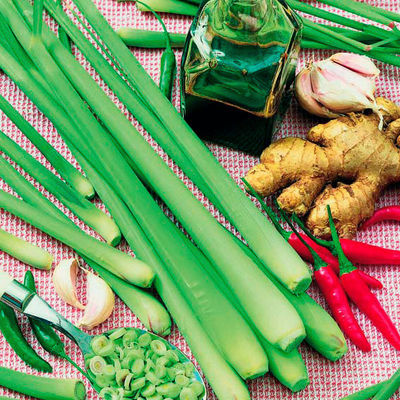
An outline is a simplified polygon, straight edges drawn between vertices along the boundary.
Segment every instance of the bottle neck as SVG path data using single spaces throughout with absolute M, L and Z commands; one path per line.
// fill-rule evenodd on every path
M 220 20 L 221 22 L 231 29 L 236 30 L 241 30 L 249 32 L 256 32 L 262 28 L 270 17 L 274 9 L 273 4 L 274 0 L 218 0 L 218 9 Z

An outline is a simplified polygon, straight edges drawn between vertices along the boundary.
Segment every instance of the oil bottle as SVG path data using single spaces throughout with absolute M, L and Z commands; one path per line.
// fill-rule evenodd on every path
M 181 111 L 188 123 L 201 138 L 257 155 L 269 144 L 288 106 L 291 96 L 290 88 L 294 78 L 301 37 L 301 23 L 296 15 L 283 0 L 209 0 L 202 3 L 191 26 L 184 50 L 181 68 Z

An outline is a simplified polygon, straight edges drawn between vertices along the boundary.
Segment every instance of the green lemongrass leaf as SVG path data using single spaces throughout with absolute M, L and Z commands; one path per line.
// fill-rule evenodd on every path
M 326 10 L 322 9 L 316 7 L 297 0 L 288 0 L 288 4 L 294 9 L 305 13 L 311 15 L 345 26 L 353 28 L 357 30 L 361 31 L 362 34 L 368 34 L 373 35 L 373 37 L 377 39 L 386 38 L 391 38 L 398 39 L 398 36 L 389 31 L 372 25 L 363 23 L 354 19 L 348 18 Z M 337 33 L 343 33 L 347 37 L 359 41 L 359 40 L 346 34 L 342 31 Z
M 373 50 L 366 52 L 358 49 L 339 40 L 334 38 L 328 33 L 317 32 L 314 28 L 314 24 L 311 22 L 309 27 L 304 27 L 303 34 L 303 38 L 309 40 L 319 40 L 317 41 L 331 46 L 336 49 L 339 49 L 367 56 L 391 65 L 400 66 L 400 57 L 394 54 L 389 53 L 384 51 Z
M 34 0 L 33 22 L 33 35 L 36 36 L 40 36 L 42 32 L 43 19 L 44 1 L 45 0 Z
M 393 375 L 378 391 L 372 399 L 373 400 L 388 400 L 400 387 L 400 369 L 398 369 Z
M 0 96 L 0 108 L 20 130 L 40 151 L 58 172 L 68 183 L 71 186 L 81 194 L 87 198 L 91 198 L 95 195 L 93 187 L 88 180 L 55 150 L 22 116 L 17 110 L 12 107 L 4 97 Z
M 392 38 L 388 38 L 381 40 L 369 45 L 368 51 L 375 49 L 379 47 L 386 46 L 384 45 L 392 43 L 398 39 L 399 38 L 393 37 Z M 398 52 L 400 52 L 400 48 L 399 47 Z
M 388 381 L 384 381 L 366 388 L 349 395 L 340 399 L 341 400 L 367 400 L 372 398 L 387 382 Z
M 36 246 L 9 233 L 0 228 L 0 249 L 21 261 L 36 268 L 40 269 L 47 270 L 51 269 L 53 258 L 49 253 L 41 248 Z M 0 164 L 1 167 L 1 161 Z
M 380 9 L 376 7 L 365 7 L 365 4 L 357 1 L 351 0 L 319 0 L 319 2 L 335 7 L 354 14 L 360 17 L 363 17 L 382 24 L 393 28 L 393 21 L 396 20 L 400 22 L 400 16 L 395 13 L 391 13 L 387 14 Z M 395 17 L 395 19 L 392 18 Z
M 305 27 L 310 27 L 312 26 L 314 30 L 320 33 L 327 34 L 329 34 L 334 38 L 354 47 L 355 48 L 361 51 L 366 52 L 368 51 L 368 46 L 363 43 L 357 41 L 353 39 L 347 37 L 337 32 L 328 29 L 321 25 L 315 24 L 316 23 L 312 24 L 311 23 L 308 19 L 302 17 L 302 21 Z
M 96 231 L 112 245 L 117 245 L 120 241 L 121 237 L 119 229 L 113 220 L 104 213 L 99 210 L 79 193 L 67 185 L 63 182 L 33 157 L 4 134 L 0 130 L 0 149 L 21 166 L 27 172 L 46 188 L 46 189 L 55 196 L 76 215 Z

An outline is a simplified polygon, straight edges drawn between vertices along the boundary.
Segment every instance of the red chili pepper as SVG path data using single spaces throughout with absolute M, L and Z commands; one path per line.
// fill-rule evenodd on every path
M 355 318 L 350 307 L 346 294 L 336 274 L 329 264 L 323 260 L 303 236 L 297 232 L 292 223 L 284 212 L 280 210 L 282 215 L 293 231 L 297 238 L 297 243 L 301 243 L 308 251 L 312 259 L 315 279 L 322 292 L 325 297 L 335 319 L 343 331 L 355 345 L 363 351 L 370 351 L 371 347 L 362 330 Z
M 324 261 L 338 274 L 339 272 L 339 263 L 337 258 L 333 256 L 331 252 L 326 248 L 317 244 L 311 239 L 306 235 L 299 233 L 301 237 L 321 258 Z M 288 242 L 301 257 L 305 260 L 309 262 L 313 262 L 313 257 L 308 249 L 297 236 L 294 232 L 283 231 L 283 235 Z M 373 289 L 382 289 L 383 287 L 382 283 L 375 278 L 360 270 L 359 272 L 362 278 L 369 287 Z
M 371 350 L 371 347 L 356 319 L 351 309 L 345 292 L 338 277 L 330 266 L 326 265 L 327 266 L 321 266 L 318 270 L 314 265 L 314 275 L 317 283 L 325 297 L 332 312 L 334 318 L 343 331 L 355 345 L 363 351 L 367 352 Z
M 346 256 L 352 263 L 363 264 L 388 265 L 400 265 L 400 251 L 396 250 L 388 249 L 352 240 L 348 239 L 340 239 L 340 243 Z
M 391 344 L 398 350 L 400 350 L 400 335 L 393 323 L 379 302 L 377 298 L 373 295 L 368 287 L 361 277 L 357 269 L 346 257 L 340 245 L 339 238 L 334 225 L 329 205 L 328 208 L 328 214 L 332 237 L 334 243 L 337 251 L 340 269 L 340 280 L 347 294 L 350 298 L 359 308 L 363 312 L 369 317 L 371 321 L 382 333 Z
M 361 229 L 365 229 L 379 222 L 381 222 L 387 220 L 391 220 L 400 221 L 400 206 L 387 206 L 389 207 L 384 207 L 375 211 L 373 215 L 367 220 L 363 223 Z
M 383 265 L 400 265 L 400 251 L 396 250 L 387 249 L 377 246 L 367 244 L 353 240 L 347 239 L 340 239 L 340 243 L 343 251 L 347 258 L 353 263 Z M 335 256 L 337 255 L 333 242 L 314 237 L 308 229 L 304 225 L 297 215 L 293 215 L 296 222 L 308 236 L 312 238 L 317 244 L 327 249 Z
M 347 272 L 343 272 L 340 277 L 343 287 L 349 297 L 359 308 L 359 309 L 369 317 L 371 321 L 390 343 L 398 350 L 400 350 L 400 336 L 395 326 L 375 296 L 370 290 L 363 280 L 359 276 L 357 269 Z

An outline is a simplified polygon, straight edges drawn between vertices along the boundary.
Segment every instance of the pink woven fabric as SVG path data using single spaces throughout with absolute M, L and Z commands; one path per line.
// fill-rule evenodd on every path
M 292 394 L 269 375 L 249 383 L 253 399 L 294 399 L 298 400 L 319 399 L 333 400 L 389 377 L 400 365 L 400 356 L 362 314 L 356 311 L 356 316 L 371 342 L 373 350 L 367 354 L 363 354 L 351 345 L 348 353 L 340 362 L 330 363 L 304 344 L 300 348 L 308 368 L 311 382 L 310 386 L 301 393 Z M 75 165 L 75 161 L 52 125 L 32 104 L 13 82 L 0 73 L 0 93 L 8 99 L 58 151 Z M 114 28 L 126 26 L 156 30 L 162 30 L 157 22 L 150 14 L 137 12 L 134 3 L 120 3 L 110 0 L 97 0 L 97 6 Z M 48 250 L 55 257 L 55 264 L 64 258 L 73 256 L 75 252 L 27 224 L 5 212 L 0 211 L 0 226 L 10 232 L 28 240 Z M 393 266 L 366 266 L 362 269 L 383 281 L 384 288 L 377 296 L 396 324 L 400 328 L 400 272 Z M 245 154 L 215 145 L 209 145 L 212 152 L 237 182 L 258 160 Z M 49 272 L 33 270 L 38 286 L 38 292 L 52 307 L 74 323 L 80 319 L 82 312 L 67 305 L 56 296 Z M 394 249 L 400 249 L 399 224 L 386 222 L 359 233 L 357 239 Z M 316 120 L 302 112 L 294 101 L 280 130 L 280 136 L 303 136 Z M 400 103 L 400 69 L 378 63 L 382 71 L 377 84 L 377 93 Z M 25 318 L 20 318 L 22 328 L 29 341 L 54 367 L 54 377 L 82 377 L 67 363 L 45 353 L 36 343 Z M 92 332 L 97 333 L 119 326 L 142 326 L 136 318 L 119 299 L 109 320 Z M 5 116 L 0 114 L 0 129 L 12 138 L 50 169 L 50 165 L 28 140 L 21 134 Z M 161 51 L 157 50 L 134 49 L 134 53 L 153 78 L 157 81 Z M 36 373 L 17 358 L 4 339 L 0 337 L 0 365 L 31 373 Z M 20 281 L 28 267 L 0 251 L 0 265 Z M 190 24 L 190 17 L 163 15 L 167 28 L 174 32 L 186 32 Z M 205 205 L 210 206 L 206 198 L 188 181 L 170 159 L 166 157 L 152 140 L 148 138 L 172 168 L 188 185 Z M 377 206 L 399 204 L 399 190 L 392 186 L 380 199 Z M 332 53 L 328 51 L 302 51 L 299 66 L 303 66 L 308 60 L 323 58 Z M 371 4 L 400 12 L 399 0 L 367 0 Z M 189 356 L 191 352 L 180 334 L 175 328 L 169 339 Z M 34 184 L 81 227 L 88 232 L 94 233 L 78 220 L 55 199 L 36 183 Z M 82 363 L 82 358 L 76 347 L 66 340 L 68 351 L 77 362 Z M 80 277 L 78 283 L 78 294 L 84 302 L 84 278 Z M 222 223 L 231 228 L 225 219 L 211 206 L 210 211 Z M 317 289 L 312 287 L 310 292 L 322 305 L 326 306 Z M 87 383 L 88 399 L 98 399 L 97 395 Z M 85 60 L 77 56 L 98 81 L 99 80 Z M 0 387 L 0 395 L 11 395 L 9 391 Z M 29 398 L 18 394 L 12 394 L 14 398 L 23 399 Z M 0 181 L 0 188 L 10 190 L 4 182 Z M 102 82 L 102 87 L 114 98 L 112 94 Z M 105 209 L 101 202 L 95 201 L 99 208 Z M 129 251 L 123 243 L 119 248 Z M 180 51 L 176 53 L 180 60 Z

